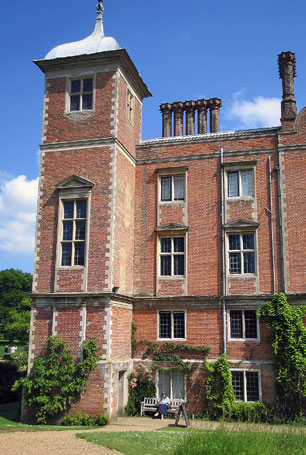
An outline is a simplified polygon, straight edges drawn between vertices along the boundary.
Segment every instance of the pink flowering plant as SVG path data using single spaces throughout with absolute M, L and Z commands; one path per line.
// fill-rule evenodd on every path
M 156 388 L 154 380 L 152 375 L 152 371 L 145 367 L 141 361 L 135 370 L 128 376 L 129 386 L 129 397 L 126 409 L 126 414 L 130 416 L 139 415 L 140 411 L 141 403 L 145 397 L 156 397 Z

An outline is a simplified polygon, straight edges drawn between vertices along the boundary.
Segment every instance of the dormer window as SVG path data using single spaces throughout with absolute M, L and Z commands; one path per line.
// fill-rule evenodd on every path
M 83 79 L 74 79 L 70 81 L 70 112 L 79 111 L 85 111 L 93 109 L 93 78 L 85 78 Z

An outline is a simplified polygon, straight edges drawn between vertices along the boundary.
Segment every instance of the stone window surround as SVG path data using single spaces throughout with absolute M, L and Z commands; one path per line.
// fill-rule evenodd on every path
M 228 162 L 222 163 L 224 170 L 224 189 L 225 197 L 227 201 L 243 200 L 251 200 L 253 201 L 256 197 L 256 167 L 258 160 L 253 161 L 233 162 Z M 241 196 L 241 171 L 245 171 L 248 170 L 253 171 L 253 195 Z M 228 196 L 228 172 L 239 172 L 239 196 Z
M 126 115 L 127 119 L 132 126 L 134 126 L 135 106 L 135 96 L 129 87 L 128 86 L 126 93 Z
M 90 218 L 91 196 L 91 191 L 94 184 L 86 179 L 76 176 L 71 176 L 56 185 L 58 192 L 58 197 L 59 201 L 58 208 L 57 242 L 56 255 L 56 268 L 59 269 L 69 270 L 82 269 L 88 269 L 88 260 L 89 238 Z M 86 200 L 86 208 L 87 212 L 86 225 L 85 240 L 84 265 L 61 266 L 61 255 L 63 210 L 64 206 L 63 201 L 69 201 Z
M 185 280 L 187 273 L 187 239 L 186 232 L 176 231 L 171 231 L 167 232 L 160 233 L 157 237 L 157 276 L 159 280 Z M 174 265 L 173 264 L 173 257 L 175 254 L 175 252 L 171 251 L 171 275 L 161 275 L 161 238 L 171 238 L 171 242 L 174 237 L 184 238 L 184 253 L 179 253 L 184 256 L 184 275 L 174 275 L 173 272 Z
M 162 205 L 169 204 L 185 204 L 187 201 L 187 173 L 189 169 L 189 167 L 185 166 L 185 167 L 157 168 L 156 171 L 158 175 L 158 204 Z M 173 193 L 172 196 L 172 200 L 168 201 L 162 201 L 161 198 L 161 177 L 173 177 L 175 176 L 185 176 L 184 191 L 184 200 L 174 200 L 173 197 Z M 173 181 L 172 184 L 173 186 Z
M 238 338 L 232 338 L 231 335 L 231 329 L 230 312 L 233 311 L 241 311 L 242 313 L 243 328 L 243 332 L 245 332 L 244 327 L 244 312 L 247 311 L 255 311 L 256 313 L 256 309 L 247 307 L 240 308 L 233 307 L 231 307 L 227 309 L 227 338 L 229 342 L 254 342 L 259 343 L 260 341 L 260 325 L 258 316 L 256 314 L 257 334 L 257 338 L 244 338 L 246 337 Z
M 175 340 L 176 341 L 186 341 L 187 339 L 187 311 L 183 309 L 175 310 L 172 308 L 173 309 L 169 309 L 165 308 L 166 309 L 158 310 L 157 313 L 157 341 L 160 341 L 167 342 Z M 171 314 L 171 338 L 161 338 L 159 337 L 160 331 L 160 312 L 170 312 Z M 185 325 L 184 329 L 185 333 L 185 338 L 174 338 L 173 334 L 174 330 L 173 315 L 173 313 L 183 313 L 185 314 L 184 319 L 184 325 Z
M 244 394 L 245 400 L 243 401 L 247 402 L 252 403 L 252 401 L 247 401 L 247 388 L 246 373 L 250 372 L 254 372 L 258 373 L 258 387 L 259 401 L 262 402 L 262 387 L 261 374 L 261 370 L 259 369 L 238 368 L 230 368 L 231 372 L 235 372 L 235 371 L 244 373 L 244 378 L 243 382 L 244 388 Z M 241 400 L 236 400 L 239 401 Z
M 91 113 L 95 111 L 96 86 L 96 73 L 87 72 L 85 73 L 72 75 L 70 76 L 66 76 L 66 85 L 65 108 L 65 114 L 74 115 L 79 115 Z M 84 79 L 92 79 L 92 109 L 88 110 L 81 110 L 71 111 L 70 109 L 71 81 L 78 80 L 82 80 Z
M 235 220 L 224 225 L 223 228 L 225 232 L 225 248 L 226 252 L 225 257 L 226 273 L 227 277 L 236 278 L 245 278 L 257 276 L 258 272 L 258 249 L 257 230 L 259 226 L 259 223 L 251 221 L 241 219 L 239 220 Z M 255 271 L 255 273 L 243 273 L 243 272 L 235 274 L 231 274 L 229 271 L 229 234 L 235 234 L 239 235 L 246 234 L 254 234 Z

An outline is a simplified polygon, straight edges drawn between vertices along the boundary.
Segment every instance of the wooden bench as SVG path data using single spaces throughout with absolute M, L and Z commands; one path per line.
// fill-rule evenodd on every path
M 145 414 L 145 412 L 150 412 L 155 413 L 159 402 L 161 400 L 158 398 L 144 398 L 144 400 L 141 404 L 140 416 L 146 415 Z M 176 415 L 181 404 L 185 403 L 183 399 L 169 399 L 169 403 L 170 407 L 167 411 L 167 415 L 172 415 L 172 416 Z

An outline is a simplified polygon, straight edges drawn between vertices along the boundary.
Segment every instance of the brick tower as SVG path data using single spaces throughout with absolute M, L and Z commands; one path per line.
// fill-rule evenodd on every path
M 67 341 L 67 346 L 76 358 L 80 355 L 83 341 L 95 337 L 98 341 L 98 365 L 90 379 L 90 387 L 82 399 L 82 410 L 92 414 L 105 412 L 111 417 L 122 411 L 127 401 L 127 374 L 132 369 L 130 346 L 132 311 L 133 264 L 132 260 L 134 244 L 135 145 L 140 142 L 142 99 L 151 95 L 126 51 L 120 47 L 114 38 L 103 36 L 103 4 L 99 0 L 95 29 L 89 37 L 81 41 L 57 46 L 42 59 L 34 62 L 45 74 L 45 88 L 38 211 L 35 258 L 29 368 L 44 347 L 47 336 L 54 335 Z

